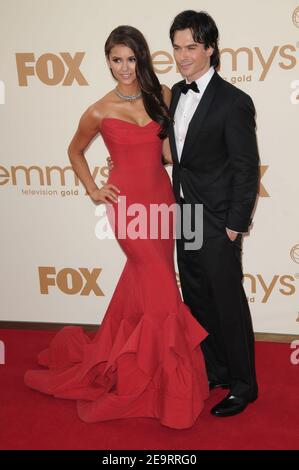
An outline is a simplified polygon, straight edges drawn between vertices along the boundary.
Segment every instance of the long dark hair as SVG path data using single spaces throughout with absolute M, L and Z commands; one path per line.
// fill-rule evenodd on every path
M 191 30 L 194 41 L 199 43 L 203 43 L 205 48 L 212 47 L 214 50 L 210 58 L 210 65 L 216 69 L 219 65 L 220 61 L 220 55 L 218 47 L 218 38 L 219 36 L 218 29 L 214 20 L 208 13 L 202 11 L 198 12 L 191 10 L 186 10 L 176 16 L 174 19 L 170 29 L 170 38 L 173 45 L 175 32 L 179 30 L 189 29 Z
M 137 29 L 131 26 L 125 25 L 121 25 L 114 29 L 110 34 L 105 43 L 105 54 L 108 59 L 112 48 L 116 45 L 122 44 L 133 50 L 136 60 L 136 75 L 142 94 L 143 101 L 145 109 L 149 116 L 161 126 L 159 137 L 163 140 L 168 134 L 168 130 L 171 120 L 169 111 L 163 99 L 162 88 L 160 83 L 154 71 L 151 57 L 148 45 L 142 33 Z

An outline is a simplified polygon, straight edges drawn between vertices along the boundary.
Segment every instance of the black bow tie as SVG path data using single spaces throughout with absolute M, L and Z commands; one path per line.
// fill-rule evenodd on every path
M 182 93 L 187 94 L 187 93 L 189 90 L 193 90 L 194 92 L 199 93 L 199 90 L 196 82 L 194 81 L 192 81 L 192 82 L 188 84 L 184 82 L 180 83 L 180 86 L 179 84 Z

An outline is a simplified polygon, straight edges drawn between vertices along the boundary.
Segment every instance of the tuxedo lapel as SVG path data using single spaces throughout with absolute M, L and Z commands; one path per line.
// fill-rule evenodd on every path
M 169 139 L 172 156 L 175 161 L 178 162 L 178 156 L 175 137 L 174 128 L 174 123 L 171 123 L 169 130 Z M 170 113 L 172 117 L 173 119 L 175 114 L 175 113 L 181 93 L 180 87 L 178 86 L 179 84 L 173 88 L 173 93 L 170 108 Z
M 216 92 L 218 87 L 221 80 L 219 76 L 216 71 L 215 71 L 199 103 L 189 124 L 184 144 L 182 151 L 181 162 L 185 159 L 189 152 L 192 148 L 198 132 L 203 122 L 206 117 Z

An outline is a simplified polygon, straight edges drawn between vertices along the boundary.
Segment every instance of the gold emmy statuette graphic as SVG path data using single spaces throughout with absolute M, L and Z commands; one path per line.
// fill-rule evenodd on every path
M 291 249 L 290 252 L 291 259 L 296 263 L 299 264 L 299 244 L 294 245 Z
M 295 27 L 299 28 L 299 5 L 293 12 L 292 16 L 292 20 Z

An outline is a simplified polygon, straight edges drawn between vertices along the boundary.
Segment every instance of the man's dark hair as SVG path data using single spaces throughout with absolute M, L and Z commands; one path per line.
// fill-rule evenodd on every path
M 210 65 L 216 69 L 219 65 L 220 61 L 220 55 L 218 47 L 218 29 L 215 22 L 211 16 L 205 12 L 202 11 L 198 12 L 191 10 L 187 10 L 182 12 L 175 17 L 170 29 L 170 38 L 173 45 L 175 32 L 180 30 L 189 29 L 191 30 L 194 41 L 198 43 L 202 43 L 206 49 L 209 47 L 215 48 L 210 58 Z

